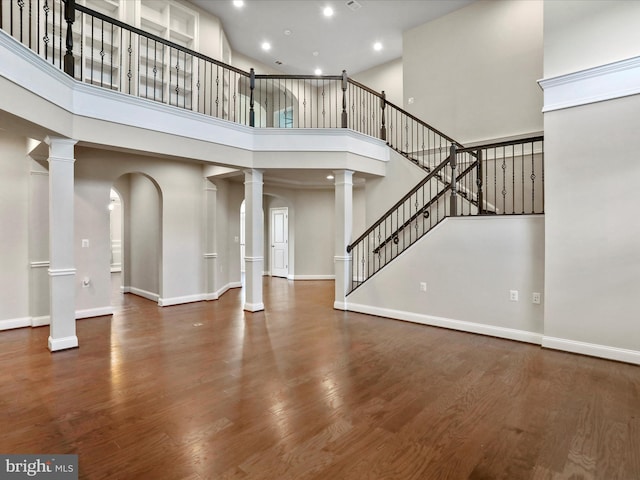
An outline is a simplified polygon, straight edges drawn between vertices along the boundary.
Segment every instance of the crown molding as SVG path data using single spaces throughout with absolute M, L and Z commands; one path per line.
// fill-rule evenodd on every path
M 544 91 L 544 113 L 569 108 L 640 94 L 640 56 L 579 71 L 537 81 Z

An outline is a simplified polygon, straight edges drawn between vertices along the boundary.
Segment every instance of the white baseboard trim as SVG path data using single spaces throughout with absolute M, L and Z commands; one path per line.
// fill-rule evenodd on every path
M 618 361 L 640 365 L 640 351 L 624 349 L 602 345 L 546 336 L 543 336 L 542 345 L 545 348 L 559 350 Z
M 335 280 L 335 275 L 289 275 L 287 278 L 290 280 Z
M 3 320 L 0 320 L 0 331 L 5 330 L 20 328 L 31 326 L 31 321 L 32 321 L 31 317 L 24 317 L 20 318 Z
M 73 348 L 78 347 L 78 339 L 76 335 L 55 339 L 49 336 L 48 341 L 48 347 L 51 352 Z
M 31 322 L 31 327 L 37 327 L 50 325 L 50 318 L 49 314 L 44 316 L 32 317 Z
M 120 266 L 113 266 L 110 268 L 110 272 L 113 273 L 118 273 L 122 270 Z
M 219 289 L 215 292 L 207 294 L 205 300 L 216 300 L 229 290 L 235 288 L 242 288 L 242 282 L 230 282 Z
M 207 299 L 207 294 L 194 294 L 196 295 L 191 295 L 179 297 L 165 298 L 158 298 L 158 305 L 162 307 L 177 305 L 196 302 L 203 301 Z
M 122 287 L 123 293 L 131 293 L 153 301 L 157 303 L 159 299 L 159 295 L 157 294 L 133 287 Z
M 75 318 L 78 319 L 90 318 L 94 317 L 105 316 L 113 315 L 114 312 L 112 306 L 105 306 L 107 307 L 94 308 L 90 309 L 76 310 L 75 314 Z
M 441 327 L 466 332 L 486 335 L 501 338 L 540 345 L 542 342 L 543 335 L 538 333 L 483 324 L 434 316 L 383 308 L 357 304 L 346 302 L 346 310 L 400 320 L 432 326 Z
M 345 311 L 348 310 L 347 305 L 345 302 L 334 301 L 334 309 L 341 310 Z
M 264 305 L 261 301 L 261 303 L 255 303 L 257 304 L 249 303 L 245 303 L 243 308 L 245 311 L 254 312 L 261 311 L 265 309 Z
M 120 286 L 120 292 L 124 294 L 129 293 L 131 293 L 130 288 L 131 290 L 131 287 L 125 286 Z

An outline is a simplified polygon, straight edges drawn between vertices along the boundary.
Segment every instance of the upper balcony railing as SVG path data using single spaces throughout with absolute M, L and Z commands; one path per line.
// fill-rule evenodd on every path
M 0 0 L 0 26 L 5 31 L 53 64 L 79 81 L 237 123 L 258 128 L 348 128 L 383 140 L 427 171 L 445 159 L 453 140 L 387 100 L 384 93 L 378 93 L 348 77 L 344 71 L 338 76 L 262 75 L 248 72 L 202 54 L 173 41 L 135 27 L 70 0 Z

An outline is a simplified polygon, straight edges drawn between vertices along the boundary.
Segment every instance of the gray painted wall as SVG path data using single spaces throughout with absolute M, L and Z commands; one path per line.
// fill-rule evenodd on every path
M 536 83 L 543 75 L 543 2 L 536 0 L 523 1 L 517 0 L 491 1 L 480 0 L 441 18 L 408 31 L 403 35 L 404 87 L 405 105 L 409 111 L 460 142 L 469 143 L 541 131 L 543 127 L 542 113 L 542 92 Z M 414 100 L 413 105 L 407 102 L 411 96 Z
M 432 317 L 539 334 L 543 332 L 543 306 L 532 304 L 532 293 L 544 291 L 544 218 L 539 216 L 503 217 L 491 216 L 447 219 L 377 274 L 347 297 L 350 310 L 353 305 L 368 306 L 371 313 L 407 319 L 407 313 L 419 322 L 437 324 Z M 519 290 L 519 302 L 510 301 L 510 290 Z M 427 284 L 426 293 L 419 290 L 422 282 Z
M 29 236 L 28 232 L 29 222 L 29 173 L 30 161 L 27 156 L 27 143 L 25 138 L 10 136 L 0 129 L 0 142 L 2 146 L 0 157 L 0 175 L 2 188 L 0 188 L 0 320 L 29 317 Z

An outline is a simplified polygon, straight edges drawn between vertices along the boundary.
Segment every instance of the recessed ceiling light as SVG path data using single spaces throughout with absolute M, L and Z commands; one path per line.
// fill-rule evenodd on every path
M 271 44 L 268 42 L 263 42 L 261 46 L 262 49 L 266 51 L 269 51 L 271 48 Z
M 333 8 L 329 6 L 328 6 L 324 8 L 323 12 L 324 16 L 329 17 L 333 16 L 334 12 Z
M 382 42 L 377 42 L 375 43 L 374 43 L 373 47 L 375 51 L 381 51 L 383 47 L 384 46 L 380 43 Z
M 329 180 L 333 180 L 334 178 L 334 176 L 330 174 L 325 177 Z
M 317 75 L 322 75 L 322 70 L 320 68 L 316 68 L 314 72 L 316 76 Z
M 236 8 L 240 8 L 244 6 L 244 1 L 242 0 L 233 0 L 233 4 Z

